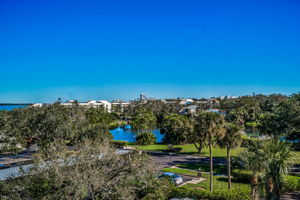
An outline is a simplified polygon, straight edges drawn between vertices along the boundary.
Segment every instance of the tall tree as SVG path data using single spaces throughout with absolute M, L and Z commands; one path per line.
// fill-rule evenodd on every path
M 144 111 L 141 112 L 135 115 L 132 122 L 133 128 L 137 130 L 139 134 L 140 133 L 146 131 L 150 131 L 152 129 L 156 127 L 157 121 L 156 117 L 155 116 L 152 112 Z
M 258 127 L 261 133 L 267 134 L 277 140 L 279 140 L 280 136 L 285 136 L 293 134 L 295 132 L 300 129 L 300 100 L 293 96 L 292 98 L 291 98 L 287 101 L 283 101 L 281 102 L 273 108 L 272 112 L 267 112 L 262 115 L 259 120 L 259 125 Z
M 248 149 L 240 154 L 240 156 L 246 167 L 252 171 L 254 180 L 252 183 L 253 187 L 252 191 L 252 195 L 258 200 L 258 184 L 259 174 L 261 178 L 261 182 L 265 187 L 266 196 L 265 199 L 268 200 L 279 200 L 281 196 L 283 187 L 283 175 L 288 174 L 288 167 L 293 155 L 290 144 L 274 139 L 270 139 L 270 140 L 255 142 L 248 144 Z
M 227 152 L 227 166 L 228 184 L 228 188 L 231 189 L 231 155 L 230 153 L 231 149 L 237 148 L 241 143 L 242 141 L 241 134 L 240 130 L 242 129 L 240 127 L 234 124 L 228 123 L 223 127 L 225 128 L 224 135 L 220 137 L 217 139 L 218 143 L 221 148 L 226 148 Z
M 106 112 L 104 108 L 101 106 L 102 107 L 98 107 L 92 108 L 94 107 L 89 108 L 86 113 L 88 119 L 92 125 L 96 126 L 101 128 L 105 133 L 109 131 L 109 128 L 111 124 L 115 119 L 115 117 L 113 114 Z
M 203 116 L 199 115 L 196 115 L 191 119 L 193 119 L 192 123 L 193 127 L 192 131 L 187 135 L 187 141 L 190 143 L 194 144 L 195 147 L 198 151 L 198 153 L 202 153 L 203 147 L 204 149 L 205 144 L 207 141 L 207 131 L 203 124 L 202 123 L 200 118 Z
M 224 120 L 223 116 L 217 113 L 211 112 L 203 112 L 199 114 L 199 116 L 198 120 L 202 130 L 206 130 L 207 142 L 209 147 L 210 159 L 210 191 L 213 191 L 213 157 L 212 148 L 214 139 L 219 136 L 222 135 L 223 129 Z
M 170 144 L 180 144 L 186 142 L 187 138 L 188 135 L 192 132 L 192 128 L 193 128 L 191 123 L 187 117 L 177 114 L 171 114 L 165 117 L 161 126 L 161 131 L 164 135 L 164 140 Z
M 293 156 L 293 154 L 291 150 L 291 145 L 277 140 L 270 140 L 265 142 L 263 146 L 263 151 L 265 155 L 264 159 L 265 157 L 266 168 L 262 178 L 265 185 L 266 193 L 266 200 L 279 200 L 281 196 L 283 187 L 283 175 L 287 174 L 288 172 L 289 163 L 291 160 Z
M 252 172 L 251 185 L 251 196 L 252 200 L 259 200 L 259 182 L 260 176 L 265 166 L 264 161 L 264 157 L 261 156 L 260 153 L 259 149 L 261 149 L 261 144 L 258 142 L 253 142 L 246 144 L 247 148 L 248 149 L 244 150 L 239 153 L 239 157 L 242 161 L 244 165 L 244 167 Z

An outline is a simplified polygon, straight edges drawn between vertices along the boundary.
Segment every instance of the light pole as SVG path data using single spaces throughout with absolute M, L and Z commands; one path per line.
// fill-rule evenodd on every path
M 171 166 L 172 158 L 172 153 L 171 152 L 169 153 L 170 159 L 169 165 Z

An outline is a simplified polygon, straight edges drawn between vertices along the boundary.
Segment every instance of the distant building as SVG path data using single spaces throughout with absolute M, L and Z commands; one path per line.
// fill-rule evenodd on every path
M 206 110 L 206 112 L 209 112 L 220 113 L 219 109 L 210 109 Z
M 186 107 L 178 112 L 180 113 L 179 114 L 183 115 L 186 114 L 190 114 L 188 113 L 192 114 L 197 112 L 198 105 L 197 107 L 197 105 L 191 105 L 187 107 Z
M 181 99 L 180 104 L 183 105 L 187 105 L 185 106 L 190 105 L 194 103 L 194 100 L 190 99 Z
M 140 95 L 140 99 L 138 99 L 142 102 L 146 101 L 147 99 L 145 94 L 141 93 Z
M 186 105 L 184 106 L 190 105 L 194 103 L 194 100 L 190 99 L 180 99 L 176 98 L 178 99 L 163 99 L 162 101 L 165 103 L 176 103 L 182 105 Z
M 66 106 L 71 106 L 77 104 L 80 106 L 93 107 L 100 107 L 100 106 L 104 107 L 104 108 L 107 112 L 111 112 L 111 107 L 112 107 L 111 103 L 105 100 L 97 100 L 99 101 L 94 100 L 90 100 L 86 102 L 79 102 L 75 100 L 70 100 L 68 101 L 64 102 L 66 103 L 61 103 L 61 105 Z
M 162 99 L 162 102 L 167 103 L 180 103 L 181 100 L 179 99 Z
M 98 103 L 103 106 L 106 111 L 110 113 L 112 108 L 112 104 L 109 102 L 105 100 L 99 100 Z
M 117 107 L 119 107 L 121 112 L 123 112 L 125 107 L 129 106 L 131 104 L 127 102 L 125 102 L 122 100 L 113 100 L 112 105 L 112 109 L 116 110 L 114 109 Z
M 35 107 L 41 107 L 45 104 L 41 103 L 36 103 L 31 106 Z

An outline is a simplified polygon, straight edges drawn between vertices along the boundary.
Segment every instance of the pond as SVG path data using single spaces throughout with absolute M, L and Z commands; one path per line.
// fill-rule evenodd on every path
M 137 132 L 132 129 L 131 126 L 128 126 L 124 127 L 118 127 L 114 129 L 110 130 L 110 132 L 113 136 L 113 139 L 116 140 L 120 140 L 130 142 L 135 142 L 136 140 L 136 136 Z M 157 138 L 156 142 L 161 143 L 164 135 L 160 133 L 160 131 L 159 129 L 156 129 L 152 130 L 152 132 L 155 136 Z

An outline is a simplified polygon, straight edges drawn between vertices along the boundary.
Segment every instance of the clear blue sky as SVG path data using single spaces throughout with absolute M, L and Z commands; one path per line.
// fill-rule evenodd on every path
M 143 92 L 149 96 L 161 98 L 168 97 L 201 97 L 250 94 L 254 92 L 259 93 L 275 93 L 279 92 L 288 94 L 300 91 L 300 2 L 296 0 L 274 0 L 270 1 L 258 0 L 217 1 L 213 0 L 140 0 L 134 1 L 92 0 L 36 0 L 10 1 L 0 0 L 0 102 L 51 102 L 60 97 L 64 100 L 71 99 L 85 100 L 90 99 L 133 99 Z

